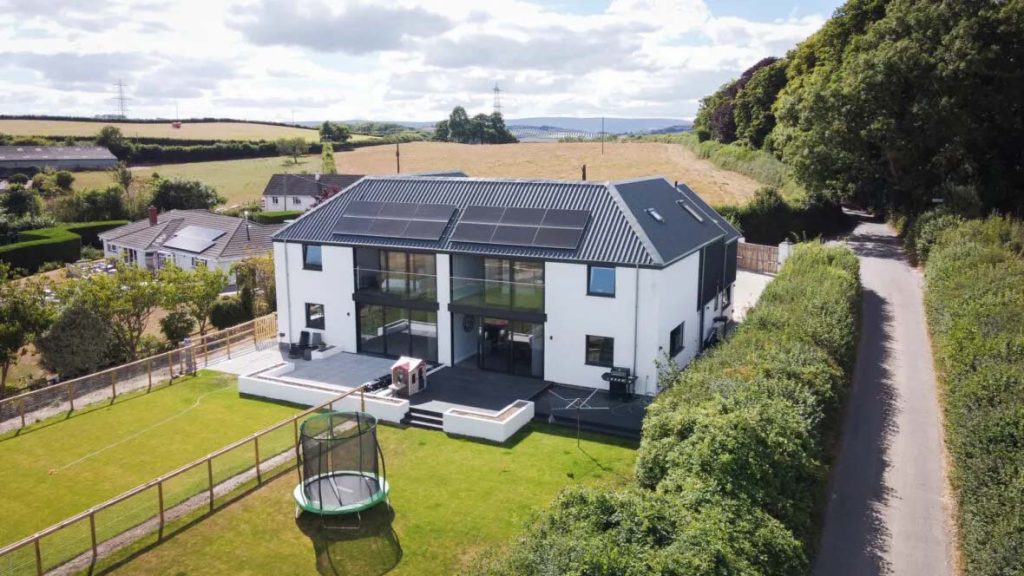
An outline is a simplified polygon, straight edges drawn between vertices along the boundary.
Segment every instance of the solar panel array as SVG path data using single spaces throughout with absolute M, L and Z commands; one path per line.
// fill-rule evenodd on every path
M 443 233 L 456 209 L 456 206 L 441 204 L 383 202 L 351 201 L 335 225 L 332 233 L 351 235 L 438 241 Z
M 511 245 L 544 248 L 573 249 L 577 248 L 590 217 L 590 211 L 557 209 L 482 206 L 467 206 L 451 235 L 452 241 L 484 244 Z
M 183 228 L 174 234 L 171 239 L 162 245 L 167 248 L 177 249 L 199 254 L 203 252 L 215 244 L 217 239 L 227 233 L 223 230 L 192 225 Z

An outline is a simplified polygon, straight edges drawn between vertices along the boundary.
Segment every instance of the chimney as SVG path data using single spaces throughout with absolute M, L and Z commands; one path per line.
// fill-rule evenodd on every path
M 582 180 L 585 181 L 587 180 L 587 167 L 585 163 L 581 168 L 582 172 Z
M 148 206 L 148 217 L 150 226 L 156 225 L 158 222 L 158 210 L 153 206 Z

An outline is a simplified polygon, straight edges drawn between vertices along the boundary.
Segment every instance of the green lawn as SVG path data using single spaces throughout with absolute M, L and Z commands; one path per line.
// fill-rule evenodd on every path
M 579 449 L 574 431 L 535 424 L 506 447 L 449 437 L 439 432 L 381 426 L 379 436 L 392 489 L 393 518 L 384 505 L 364 514 L 362 529 L 323 529 L 318 518 L 304 515 L 297 523 L 291 493 L 297 480 L 294 469 L 205 519 L 182 529 L 163 543 L 142 551 L 112 571 L 125 574 L 290 574 L 351 574 L 355 576 L 453 574 L 482 552 L 509 543 L 530 516 L 549 504 L 560 488 L 573 484 L 609 484 L 622 482 L 631 475 L 635 452 L 631 443 L 586 434 Z M 354 526 L 355 518 L 329 521 Z
M 0 437 L 0 545 L 9 543 L 75 514 L 294 414 L 298 408 L 238 397 L 235 376 L 211 371 L 202 371 L 195 377 L 187 377 L 149 394 L 122 395 L 115 404 L 106 403 L 68 417 L 61 416 L 35 424 L 15 435 L 10 433 Z

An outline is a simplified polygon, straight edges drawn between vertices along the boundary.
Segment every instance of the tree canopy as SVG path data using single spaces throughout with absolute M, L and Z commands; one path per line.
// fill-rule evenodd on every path
M 503 117 L 500 112 L 495 112 L 489 115 L 480 113 L 470 119 L 464 107 L 457 106 L 453 110 L 448 119 L 440 122 L 435 127 L 434 140 L 452 142 L 472 144 L 495 144 L 514 143 L 518 141 L 505 126 Z
M 19 351 L 45 330 L 52 320 L 41 286 L 34 281 L 18 282 L 11 279 L 10 268 L 6 263 L 0 261 L 0 397 L 3 396 L 10 367 L 16 361 Z
M 345 124 L 335 123 L 325 120 L 319 128 L 320 138 L 322 142 L 341 143 L 347 142 L 351 136 L 349 127 Z
M 209 209 L 225 201 L 222 197 L 218 196 L 215 189 L 199 181 L 176 178 L 170 179 L 161 178 L 153 181 L 153 194 L 150 203 L 159 210 L 164 211 L 179 209 Z
M 112 327 L 109 320 L 81 302 L 75 302 L 63 309 L 54 323 L 34 344 L 40 353 L 43 366 L 59 374 L 66 379 L 93 372 L 110 361 L 108 357 L 112 343 Z

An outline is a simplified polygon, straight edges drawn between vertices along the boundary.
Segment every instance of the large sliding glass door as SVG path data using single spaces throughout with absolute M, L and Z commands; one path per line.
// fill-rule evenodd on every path
M 489 317 L 481 318 L 478 339 L 478 365 L 481 369 L 539 378 L 543 378 L 543 349 L 544 345 L 543 324 Z
M 437 312 L 430 311 L 372 304 L 358 304 L 359 344 L 359 352 L 378 354 L 389 356 L 410 356 L 433 362 L 437 362 Z

